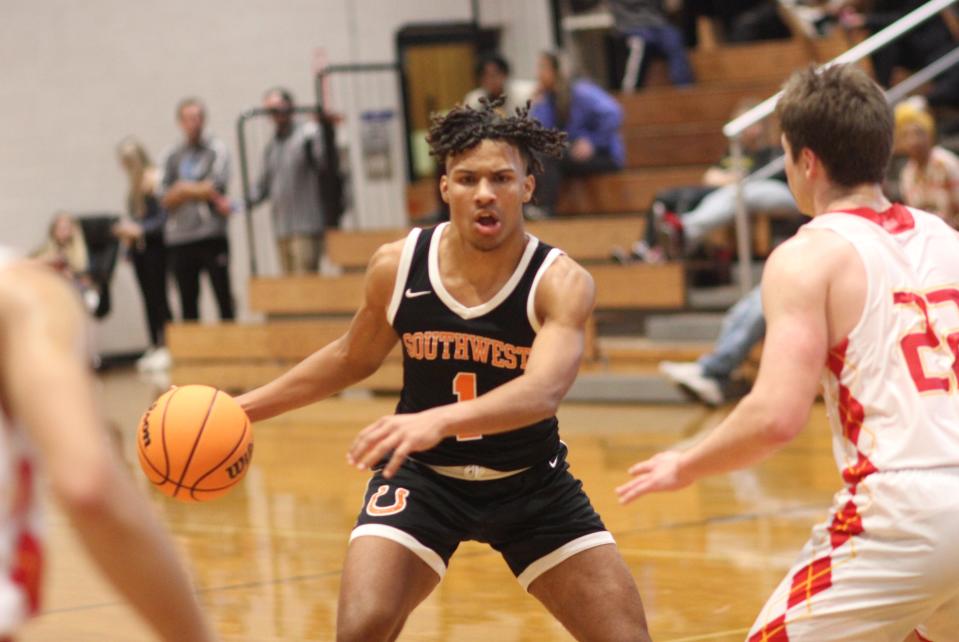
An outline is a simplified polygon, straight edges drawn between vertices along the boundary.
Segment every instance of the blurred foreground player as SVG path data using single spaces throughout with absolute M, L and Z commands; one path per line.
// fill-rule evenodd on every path
M 665 452 L 630 468 L 635 479 L 617 489 L 623 503 L 647 493 L 682 488 L 700 477 L 726 472 L 756 463 L 793 439 L 806 424 L 821 375 L 834 436 L 834 453 L 846 486 L 836 494 L 831 518 L 816 527 L 796 564 L 766 604 L 750 634 L 749 641 L 927 640 L 954 640 L 959 627 L 959 384 L 959 235 L 935 215 L 886 201 L 880 186 L 889 159 L 893 132 L 893 116 L 878 86 L 853 66 L 836 66 L 819 73 L 809 70 L 795 74 L 787 83 L 779 105 L 788 180 L 800 209 L 815 218 L 772 254 L 764 271 L 762 296 L 767 322 L 766 342 L 755 387 L 722 424 L 696 446 L 684 452 Z
M 162 525 L 116 460 L 95 405 L 92 380 L 83 357 L 85 338 L 84 315 L 75 296 L 61 277 L 36 263 L 15 260 L 12 253 L 0 247 L 0 641 L 12 640 L 19 626 L 38 609 L 43 556 L 37 476 L 41 461 L 50 486 L 97 566 L 162 640 L 169 642 L 206 642 L 214 639 L 197 604 L 192 586 Z
M 276 380 L 238 399 L 254 422 L 320 400 L 373 373 L 400 339 L 404 356 L 404 383 L 396 414 L 382 418 L 360 432 L 348 455 L 350 463 L 373 472 L 346 558 L 338 610 L 337 639 L 367 642 L 396 639 L 410 612 L 436 588 L 461 540 L 485 541 L 501 553 L 518 580 L 579 640 L 648 641 L 641 599 L 612 538 L 567 466 L 565 446 L 559 441 L 555 411 L 578 371 L 584 345 L 584 327 L 593 307 L 594 287 L 590 275 L 565 255 L 524 232 L 522 209 L 535 190 L 536 154 L 560 154 L 565 137 L 521 113 L 503 117 L 495 100 L 478 110 L 460 106 L 432 123 L 429 138 L 432 151 L 447 169 L 440 182 L 441 197 L 450 204 L 451 222 L 426 230 L 415 229 L 403 240 L 380 247 L 367 268 L 365 299 L 348 332 Z

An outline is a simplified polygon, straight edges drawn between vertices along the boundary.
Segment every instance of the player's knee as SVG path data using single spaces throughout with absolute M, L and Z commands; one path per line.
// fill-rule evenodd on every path
M 370 600 L 365 600 L 349 605 L 342 605 L 338 614 L 337 627 L 337 642 L 376 642 L 391 639 L 391 636 L 403 622 L 404 617 L 399 608 Z

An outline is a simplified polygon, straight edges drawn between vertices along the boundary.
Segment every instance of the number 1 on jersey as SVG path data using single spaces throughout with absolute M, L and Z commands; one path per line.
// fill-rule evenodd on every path
M 454 377 L 452 383 L 452 388 L 453 392 L 457 398 L 457 402 L 461 402 L 473 400 L 477 397 L 477 385 L 476 374 L 471 372 L 459 372 Z M 482 435 L 457 435 L 457 441 L 469 441 L 482 439 Z

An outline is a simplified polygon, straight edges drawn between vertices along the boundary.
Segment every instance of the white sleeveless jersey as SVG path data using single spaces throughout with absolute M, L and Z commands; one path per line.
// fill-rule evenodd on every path
M 867 294 L 863 315 L 848 337 L 830 350 L 823 387 L 833 430 L 834 452 L 845 482 L 855 484 L 874 471 L 959 467 L 959 294 L 959 235 L 937 216 L 900 205 L 879 213 L 866 209 L 820 215 L 806 225 L 806 229 L 828 229 L 848 240 L 859 254 L 867 273 Z
M 38 610 L 42 562 L 42 553 L 40 540 L 41 518 L 38 502 L 37 467 L 33 449 L 25 434 L 10 417 L 7 410 L 0 403 L 0 639 L 11 636 L 23 621 Z M 0 246 L 0 271 L 15 258 L 14 253 Z

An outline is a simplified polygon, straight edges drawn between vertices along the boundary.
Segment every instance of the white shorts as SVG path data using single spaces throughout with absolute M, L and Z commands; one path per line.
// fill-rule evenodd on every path
M 959 640 L 959 468 L 878 472 L 836 494 L 831 518 L 815 527 L 798 560 L 769 599 L 750 632 L 748 642 L 863 642 L 901 642 L 914 630 L 924 639 L 939 642 Z

